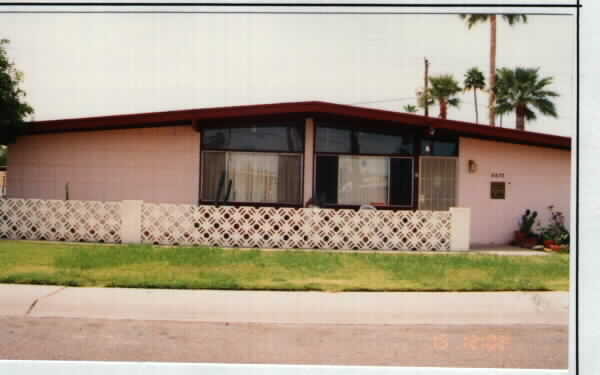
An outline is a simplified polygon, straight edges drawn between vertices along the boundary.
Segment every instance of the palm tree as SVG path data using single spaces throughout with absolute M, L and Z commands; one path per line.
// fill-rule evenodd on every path
M 489 98 L 489 122 L 491 126 L 495 126 L 495 108 L 496 96 L 493 89 L 496 84 L 496 50 L 497 46 L 496 37 L 496 14 L 461 14 L 460 18 L 466 21 L 468 29 L 479 23 L 484 23 L 490 20 L 490 61 L 488 86 L 491 88 Z M 512 26 L 520 22 L 527 23 L 527 16 L 523 14 L 503 14 L 502 17 L 510 26 Z
M 485 79 L 483 74 L 478 68 L 474 67 L 465 73 L 464 87 L 464 91 L 473 90 L 474 94 L 475 111 L 476 123 L 478 123 L 478 108 L 477 97 L 476 93 L 478 89 L 482 91 L 485 87 Z
M 460 102 L 456 96 L 462 89 L 452 75 L 447 74 L 445 75 L 433 76 L 429 78 L 431 86 L 428 91 L 429 102 L 437 102 L 440 108 L 439 118 L 447 119 L 447 112 L 448 106 L 458 107 Z M 419 101 L 422 105 L 424 101 L 422 92 Z
M 417 107 L 414 105 L 410 104 L 403 106 L 404 111 L 410 113 L 417 113 Z
M 503 68 L 498 70 L 498 82 L 495 90 L 498 98 L 496 110 L 498 114 L 503 114 L 515 111 L 516 119 L 516 128 L 519 130 L 525 130 L 525 120 L 532 121 L 536 119 L 538 115 L 531 109 L 535 109 L 543 115 L 554 117 L 558 117 L 554 104 L 550 98 L 559 97 L 558 93 L 546 89 L 553 81 L 552 77 L 539 78 L 539 68 L 528 68 L 518 67 L 514 69 Z

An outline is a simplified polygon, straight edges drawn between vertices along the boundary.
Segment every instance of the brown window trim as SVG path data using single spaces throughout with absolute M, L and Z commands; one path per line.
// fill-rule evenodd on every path
M 399 157 L 414 158 L 420 156 L 416 154 L 400 154 L 396 153 L 392 154 L 383 154 L 361 153 L 353 153 L 331 152 L 316 152 L 315 155 L 317 156 L 321 155 L 328 156 L 334 156 L 338 155 L 349 156 L 356 156 L 379 157 Z
M 206 148 L 202 148 L 201 152 L 232 152 L 255 153 L 260 153 L 281 154 L 285 154 L 304 155 L 304 151 L 298 152 L 287 151 L 267 150 L 259 150 L 237 149 L 228 149 Z
M 233 202 L 229 201 L 227 202 L 219 203 L 218 206 L 248 207 L 257 207 L 292 208 L 305 208 L 303 204 L 281 203 L 253 202 Z M 410 211 L 415 211 L 418 209 L 407 206 L 403 206 L 388 205 L 384 206 L 376 206 L 376 210 Z M 324 209 L 346 209 L 359 210 L 361 205 L 348 205 L 326 204 L 318 207 Z M 217 206 L 217 203 L 213 201 L 201 201 L 199 205 Z
M 417 209 L 412 206 L 385 205 L 379 205 L 375 206 L 376 210 L 383 210 L 404 211 L 416 211 Z M 348 209 L 359 210 L 361 205 L 350 205 L 328 204 L 324 204 L 319 208 L 330 209 Z
M 219 202 L 218 204 L 214 201 L 209 201 L 201 200 L 199 205 L 220 206 L 247 207 L 263 207 L 286 208 L 303 208 L 304 206 L 300 203 L 296 204 L 292 203 L 279 203 L 257 202 L 235 202 L 231 201 L 223 202 Z

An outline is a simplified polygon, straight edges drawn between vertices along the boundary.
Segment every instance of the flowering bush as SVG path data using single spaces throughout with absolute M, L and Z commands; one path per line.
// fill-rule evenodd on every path
M 564 245 L 569 244 L 570 235 L 567 229 L 564 224 L 564 215 L 558 211 L 554 211 L 554 207 L 552 205 L 548 207 L 551 213 L 550 223 L 548 226 L 541 228 L 541 235 L 543 240 L 551 240 L 555 242 L 560 245 Z

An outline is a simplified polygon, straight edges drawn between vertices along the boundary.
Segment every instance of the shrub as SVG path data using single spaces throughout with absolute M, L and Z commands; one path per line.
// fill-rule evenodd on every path
M 564 215 L 558 211 L 554 211 L 554 207 L 552 205 L 548 207 L 551 213 L 551 217 L 550 222 L 547 226 L 542 228 L 541 231 L 542 238 L 545 240 L 552 240 L 560 245 L 564 245 L 569 244 L 570 236 L 569 232 L 564 224 Z

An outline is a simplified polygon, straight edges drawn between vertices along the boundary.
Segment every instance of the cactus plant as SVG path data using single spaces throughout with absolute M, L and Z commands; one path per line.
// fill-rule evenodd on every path
M 519 231 L 523 233 L 524 234 L 528 235 L 532 234 L 531 228 L 532 228 L 534 224 L 538 214 L 537 211 L 531 211 L 528 208 L 522 216 L 521 219 L 519 226 Z

